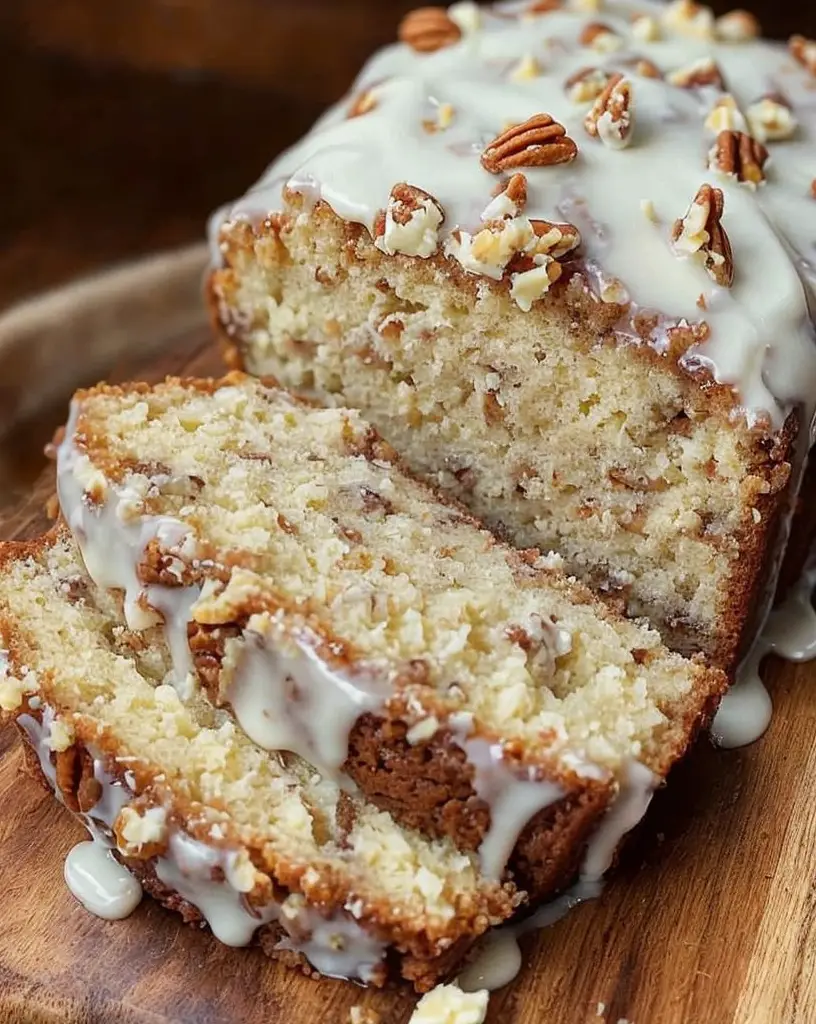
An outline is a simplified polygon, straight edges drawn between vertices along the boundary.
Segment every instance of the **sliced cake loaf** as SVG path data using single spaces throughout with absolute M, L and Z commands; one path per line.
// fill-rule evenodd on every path
M 710 9 L 691 0 L 604 5 L 522 0 L 481 7 L 468 3 L 422 9 L 404 19 L 398 43 L 374 56 L 345 100 L 274 164 L 246 197 L 214 217 L 216 265 L 209 284 L 213 318 L 233 366 L 276 375 L 284 384 L 361 410 L 414 469 L 448 490 L 516 544 L 561 552 L 568 570 L 620 600 L 630 615 L 647 615 L 673 647 L 705 653 L 731 670 L 775 566 L 781 518 L 805 457 L 816 396 L 816 347 L 811 319 L 816 213 L 812 180 L 816 171 L 815 44 L 796 37 L 790 48 L 759 40 L 756 20 L 741 10 L 717 20 Z
M 200 685 L 257 744 L 267 749 L 293 751 L 345 786 L 350 780 L 376 805 L 430 836 L 449 836 L 462 851 L 478 850 L 485 875 L 500 879 L 508 862 L 516 884 L 537 900 L 570 880 L 590 838 L 619 794 L 641 794 L 642 805 L 716 705 L 725 676 L 664 649 L 655 631 L 622 618 L 552 567 L 557 560 L 503 546 L 456 505 L 442 500 L 403 470 L 394 453 L 356 411 L 315 407 L 252 377 L 234 373 L 220 382 L 170 380 L 160 385 L 101 386 L 77 394 L 57 460 L 61 509 L 79 543 L 89 573 L 99 586 L 124 591 L 127 623 L 136 630 L 163 620 L 174 660 L 174 685 L 187 697 Z
M 261 750 L 200 692 L 183 701 L 169 681 L 172 663 L 160 628 L 134 633 L 125 624 L 119 599 L 97 589 L 87 576 L 74 543 L 66 531 L 29 545 L 6 545 L 0 557 L 0 645 L 4 650 L 0 706 L 6 718 L 15 717 L 31 748 L 32 760 L 61 802 L 83 819 L 98 841 L 111 846 L 151 894 L 192 922 L 206 921 L 220 941 L 241 947 L 257 936 L 266 952 L 324 974 L 381 985 L 392 971 L 425 990 L 452 967 L 481 932 L 509 916 L 522 898 L 509 884 L 502 886 L 481 877 L 475 855 L 457 851 L 449 839 L 429 840 L 396 824 L 387 814 L 321 776 L 295 755 L 281 757 Z

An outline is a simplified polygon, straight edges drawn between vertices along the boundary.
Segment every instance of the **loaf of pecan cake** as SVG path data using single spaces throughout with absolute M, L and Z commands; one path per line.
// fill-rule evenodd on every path
M 394 452 L 356 410 L 316 407 L 251 376 L 235 373 L 220 381 L 168 381 L 159 385 L 100 386 L 77 394 L 57 459 L 60 506 L 96 586 L 123 594 L 125 620 L 134 632 L 163 623 L 173 660 L 173 684 L 187 701 L 200 692 L 262 749 L 293 752 L 343 788 L 350 786 L 403 825 L 477 855 L 484 877 L 510 881 L 533 902 L 568 884 L 579 868 L 597 876 L 608 866 L 622 833 L 644 812 L 648 799 L 716 705 L 725 675 L 667 650 L 654 630 L 623 618 L 557 569 L 559 559 L 504 546 L 450 499 L 444 500 L 404 470 Z
M 29 545 L 6 545 L 0 563 L 0 715 L 16 720 L 27 742 L 30 765 L 101 842 L 110 847 L 150 893 L 190 923 L 207 924 L 219 940 L 238 947 L 257 939 L 266 953 L 309 971 L 381 986 L 390 975 L 403 975 L 423 991 L 454 966 L 481 932 L 507 918 L 524 899 L 512 886 L 484 878 L 475 855 L 457 851 L 450 839 L 429 839 L 398 825 L 390 815 L 322 776 L 297 756 L 268 754 L 246 737 L 225 712 L 208 703 L 204 689 L 184 696 L 172 684 L 172 660 L 161 629 L 130 630 L 122 614 L 121 601 L 93 585 L 66 530 Z
M 447 490 L 516 544 L 560 552 L 568 570 L 611 596 L 632 616 L 647 615 L 676 650 L 700 650 L 731 671 L 764 601 L 807 449 L 816 392 L 816 348 L 809 307 L 816 267 L 816 42 L 795 36 L 788 47 L 760 40 L 756 18 L 741 10 L 719 17 L 693 0 L 617 4 L 596 0 L 524 0 L 481 7 L 468 2 L 416 10 L 401 23 L 398 42 L 374 56 L 350 92 L 304 139 L 275 161 L 256 187 L 213 219 L 215 266 L 208 285 L 212 314 L 232 365 L 361 410 L 416 471 Z

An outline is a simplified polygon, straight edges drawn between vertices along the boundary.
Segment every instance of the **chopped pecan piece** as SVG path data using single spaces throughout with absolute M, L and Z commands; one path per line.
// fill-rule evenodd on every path
M 457 43 L 461 37 L 461 29 L 449 16 L 445 7 L 429 6 L 415 9 L 407 14 L 400 24 L 398 31 L 399 39 L 417 52 L 426 53 L 433 52 Z
M 726 88 L 724 79 L 720 69 L 714 60 L 709 57 L 703 57 L 669 74 L 668 81 L 673 85 L 687 89 L 711 86 L 724 90 Z
M 616 74 L 610 80 L 606 88 L 596 100 L 584 121 L 584 127 L 591 136 L 598 137 L 610 148 L 620 149 L 626 147 L 631 140 L 633 125 L 631 106 L 632 102 L 632 92 L 631 83 L 620 74 Z
M 747 109 L 746 114 L 751 134 L 761 142 L 770 141 L 781 141 L 789 139 L 795 134 L 798 123 L 786 98 L 780 94 L 770 94 L 760 98 Z
M 548 166 L 572 161 L 577 155 L 577 145 L 566 133 L 565 128 L 548 114 L 540 113 L 519 124 L 513 125 L 494 139 L 483 152 L 481 160 L 483 167 L 491 173 L 498 174 L 505 170 L 525 166 Z
M 663 74 L 659 67 L 650 60 L 642 57 L 638 57 L 626 62 L 626 66 L 631 68 L 634 73 L 642 77 L 656 79 L 663 79 Z
M 731 287 L 734 275 L 734 263 L 729 239 L 721 223 L 724 205 L 723 192 L 707 183 L 700 187 L 685 216 L 674 223 L 672 235 L 675 251 L 682 256 L 702 255 L 705 269 L 715 282 L 724 287 Z
M 611 52 L 621 47 L 623 40 L 612 28 L 605 24 L 598 22 L 591 22 L 585 26 L 579 37 L 580 44 L 602 52 Z
M 811 75 L 816 76 L 816 41 L 797 34 L 791 37 L 788 44 L 790 52 L 796 61 L 806 69 Z
M 735 99 L 731 94 L 726 93 L 719 97 L 707 116 L 705 122 L 705 127 L 717 135 L 722 131 L 726 130 L 742 132 L 747 131 L 747 125 Z
M 435 198 L 423 190 L 405 183 L 399 183 L 392 189 L 387 209 L 379 214 L 374 225 L 375 245 L 389 256 L 398 253 L 426 258 L 434 254 L 438 246 L 438 230 L 444 219 L 444 212 Z
M 603 92 L 613 74 L 595 66 L 581 69 L 566 80 L 563 87 L 571 101 L 575 103 L 592 102 Z
M 748 11 L 741 9 L 735 9 L 719 17 L 714 24 L 717 37 L 723 41 L 733 43 L 746 42 L 756 38 L 761 35 L 761 27 L 756 17 Z
M 533 0 L 525 10 L 524 13 L 528 15 L 540 15 L 561 9 L 563 5 L 562 0 Z
M 373 89 L 367 89 L 356 96 L 348 112 L 347 117 L 351 119 L 366 114 L 376 108 L 377 104 L 376 96 Z
M 766 179 L 763 168 L 768 156 L 768 151 L 764 145 L 743 132 L 724 130 L 719 133 L 716 142 L 709 155 L 709 169 L 735 176 L 740 181 L 755 187 Z

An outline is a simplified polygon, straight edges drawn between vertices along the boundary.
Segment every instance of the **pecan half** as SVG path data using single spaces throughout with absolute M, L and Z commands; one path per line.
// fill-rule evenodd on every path
M 444 7 L 430 6 L 415 9 L 405 16 L 399 25 L 398 38 L 417 52 L 426 53 L 433 52 L 457 43 L 461 37 L 461 29 L 449 16 Z
M 670 84 L 687 89 L 710 86 L 725 90 L 725 82 L 720 69 L 714 60 L 708 57 L 703 57 L 669 74 L 667 78 Z
M 577 155 L 577 145 L 566 133 L 565 128 L 546 113 L 540 113 L 519 124 L 513 125 L 494 139 L 483 152 L 481 159 L 482 166 L 491 173 L 497 174 L 513 168 L 527 166 L 548 166 L 573 161 Z
M 591 136 L 600 138 L 603 143 L 611 148 L 620 149 L 626 147 L 631 140 L 633 126 L 631 106 L 632 102 L 632 91 L 630 82 L 620 74 L 615 74 L 585 117 L 584 127 Z
M 709 169 L 719 171 L 725 174 L 736 176 L 739 181 L 755 186 L 766 180 L 763 168 L 768 156 L 768 151 L 764 145 L 744 132 L 725 130 L 719 133 L 716 142 L 709 155 Z
M 685 216 L 675 222 L 672 232 L 672 239 L 676 253 L 683 256 L 702 255 L 704 268 L 715 282 L 724 287 L 730 287 L 734 277 L 734 264 L 730 242 L 721 222 L 724 206 L 724 198 L 721 190 L 706 183 L 700 187 Z
M 796 61 L 806 69 L 811 75 L 816 76 L 816 41 L 798 34 L 790 37 L 788 45 L 790 52 Z

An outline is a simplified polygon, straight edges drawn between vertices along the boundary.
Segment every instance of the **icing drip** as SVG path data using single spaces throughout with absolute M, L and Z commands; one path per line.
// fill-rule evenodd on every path
M 89 912 L 105 920 L 120 920 L 130 915 L 142 899 L 142 886 L 125 867 L 117 861 L 110 849 L 98 841 L 84 841 L 71 848 L 64 864 L 64 875 L 67 886 L 75 897 Z
M 487 803 L 490 809 L 490 825 L 480 845 L 479 854 L 483 874 L 488 878 L 500 879 L 520 833 L 535 814 L 563 798 L 564 790 L 558 785 L 547 780 L 538 780 L 533 777 L 521 778 L 504 763 L 501 745 L 481 739 L 472 739 L 464 742 L 463 746 L 470 762 L 475 767 L 474 788 L 478 796 Z
M 190 610 L 201 592 L 198 587 L 145 586 L 138 577 L 138 568 L 151 541 L 158 541 L 164 551 L 177 552 L 189 559 L 194 553 L 194 539 L 189 528 L 171 517 L 132 515 L 143 495 L 110 485 L 73 444 L 79 412 L 78 404 L 73 402 L 64 440 L 57 451 L 57 488 L 62 512 L 76 539 L 89 574 L 96 586 L 124 591 L 124 612 L 129 629 L 140 630 L 153 625 L 157 617 L 154 612 L 164 617 L 168 643 L 173 661 L 173 682 L 183 699 L 189 698 L 195 685 L 186 633 Z M 94 495 L 100 488 L 103 496 L 97 504 L 89 502 L 89 492 Z
M 327 775 L 336 776 L 347 757 L 349 732 L 360 715 L 381 708 L 389 691 L 385 679 L 364 672 L 346 673 L 330 669 L 309 643 L 273 635 L 271 628 L 265 635 L 249 631 L 231 651 L 238 651 L 234 675 L 224 689 L 236 719 L 243 730 L 255 743 L 267 750 L 286 750 L 297 754 Z
M 520 936 L 552 925 L 581 903 L 600 896 L 603 886 L 603 875 L 610 867 L 616 850 L 625 835 L 641 821 L 647 810 L 659 780 L 652 772 L 639 762 L 631 761 L 626 766 L 618 795 L 592 836 L 585 852 L 578 879 L 572 887 L 523 920 L 495 930 L 489 934 L 480 947 L 479 954 L 460 975 L 458 982 L 464 990 L 493 989 L 511 982 L 520 968 L 522 960 L 517 940 Z
M 155 870 L 158 878 L 199 910 L 217 939 L 228 946 L 245 946 L 251 941 L 258 927 L 275 919 L 279 906 L 273 903 L 259 910 L 250 907 L 236 877 L 236 852 L 208 846 L 181 832 L 175 832 L 170 837 L 167 855 L 156 859 Z
M 348 117 L 351 97 L 328 112 L 304 139 L 278 158 L 247 195 L 212 222 L 214 234 L 221 222 L 246 217 L 257 221 L 280 209 L 282 185 L 304 195 L 309 205 L 322 199 L 343 219 L 372 228 L 394 185 L 404 181 L 432 195 L 446 213 L 438 238 L 441 252 L 456 229 L 473 232 L 498 180 L 479 161 L 484 149 L 502 128 L 545 111 L 578 143 L 578 158 L 568 164 L 522 168 L 528 180 L 527 217 L 554 222 L 568 206 L 583 208 L 584 260 L 602 269 L 605 280 L 618 279 L 638 306 L 665 313 L 673 322 L 707 320 L 711 336 L 686 354 L 686 359 L 736 389 L 750 423 L 766 419 L 778 430 L 791 410 L 801 403 L 810 422 L 816 396 L 816 347 L 807 307 L 814 290 L 806 268 L 813 264 L 816 208 L 808 192 L 816 157 L 811 79 L 781 45 L 755 39 L 739 43 L 683 32 L 682 15 L 669 24 L 664 5 L 642 0 L 635 4 L 606 6 L 602 17 L 619 43 L 615 52 L 601 52 L 580 43 L 581 34 L 598 15 L 566 6 L 538 18 L 523 17 L 527 2 L 483 7 L 479 25 L 457 43 L 430 53 L 416 53 L 407 45 L 386 46 L 369 61 L 352 89 L 352 98 L 369 93 L 372 101 L 363 116 Z M 764 95 L 781 92 L 794 111 L 788 139 L 769 142 L 773 159 L 767 182 L 754 189 L 706 166 L 706 152 L 713 139 L 704 122 L 724 90 L 716 85 L 681 89 L 670 74 L 705 57 L 715 61 L 738 108 L 747 111 Z M 677 257 L 669 242 L 670 229 L 705 180 L 724 190 L 725 226 L 731 240 L 736 274 L 730 290 L 714 283 L 696 259 Z M 566 80 L 588 65 L 625 73 L 631 81 L 636 119 L 630 146 L 617 153 L 587 136 L 582 123 L 592 99 L 574 103 L 563 86 Z M 655 41 L 632 37 L 631 14 L 651 15 L 660 28 Z M 424 125 L 441 104 L 451 113 L 442 130 L 428 131 Z M 665 77 L 646 77 L 635 63 L 644 56 L 656 64 Z M 530 69 L 526 79 L 513 73 L 525 55 Z
M 385 955 L 387 945 L 369 934 L 350 916 L 339 911 L 327 919 L 297 894 L 257 909 L 249 905 L 245 894 L 253 888 L 254 872 L 247 878 L 247 861 L 239 851 L 210 846 L 177 829 L 170 832 L 166 852 L 154 861 L 156 876 L 199 910 L 217 939 L 230 946 L 249 945 L 259 927 L 276 920 L 287 934 L 278 947 L 300 953 L 323 975 L 370 983 Z M 141 885 L 114 854 L 115 838 L 112 828 L 121 811 L 134 797 L 128 772 L 124 783 L 106 772 L 101 758 L 94 758 L 94 776 L 103 788 L 100 798 L 88 813 L 78 815 L 94 840 L 80 843 L 69 852 L 64 869 L 66 885 L 88 911 L 106 920 L 122 919 L 134 910 L 142 897 Z M 54 710 L 45 706 L 42 724 L 29 714 L 17 717 L 37 755 L 45 776 L 61 801 L 48 741 L 55 718 Z
M 760 677 L 760 667 L 766 655 L 773 654 L 793 662 L 806 662 L 816 658 L 816 616 L 812 604 L 812 596 L 816 580 L 816 553 L 812 553 L 800 578 L 783 603 L 771 611 L 759 636 L 739 668 L 734 686 L 724 695 L 711 727 L 712 737 L 719 746 L 730 749 L 750 744 L 762 736 L 770 723 L 772 715 L 772 701 Z

